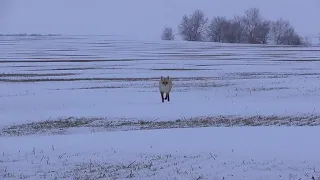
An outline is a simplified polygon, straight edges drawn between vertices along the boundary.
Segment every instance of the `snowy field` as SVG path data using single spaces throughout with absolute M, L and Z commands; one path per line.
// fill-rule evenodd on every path
M 68 36 L 10 37 L 2 36 L 0 43 L 0 179 L 93 179 L 190 179 L 237 180 L 244 179 L 255 180 L 288 179 L 293 180 L 320 179 L 320 84 L 320 47 L 287 47 L 256 45 L 238 45 L 192 42 L 147 42 L 126 40 L 120 37 L 102 36 Z M 162 103 L 157 84 L 161 75 L 173 77 L 173 88 L 169 102 Z

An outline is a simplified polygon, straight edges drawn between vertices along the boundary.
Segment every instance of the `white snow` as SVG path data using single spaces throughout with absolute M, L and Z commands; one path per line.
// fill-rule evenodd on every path
M 113 121 L 122 118 L 149 121 L 166 121 L 203 116 L 235 115 L 242 117 L 275 115 L 280 116 L 318 115 L 320 111 L 319 73 L 320 47 L 288 47 L 179 42 L 147 42 L 116 40 L 109 37 L 98 37 L 86 36 L 79 40 L 68 37 L 53 39 L 45 39 L 31 40 L 27 38 L 17 41 L 13 36 L 1 42 L 0 77 L 0 129 L 16 124 L 54 120 L 63 117 L 103 117 Z M 95 179 L 99 177 L 106 179 L 220 179 L 309 179 L 320 176 L 320 145 L 318 139 L 320 132 L 319 127 L 271 127 L 222 127 L 104 132 L 91 133 L 80 128 L 71 128 L 68 135 L 35 135 L 11 137 L 0 136 L 0 177 L 4 179 Z M 158 87 L 158 81 L 161 75 L 173 77 L 173 87 L 169 102 L 162 103 Z M 69 61 L 67 62 L 37 62 L 51 59 Z M 71 60 L 91 60 L 88 62 L 69 62 Z
M 12 174 L 13 178 L 26 177 L 33 179 L 44 177 L 51 179 L 58 179 L 78 177 L 84 180 L 86 175 L 92 178 L 101 176 L 107 179 L 125 179 L 132 172 L 135 179 L 197 179 L 203 175 L 203 179 L 228 179 L 232 180 L 245 179 L 290 179 L 289 176 L 295 176 L 302 179 L 310 179 L 314 176 L 320 175 L 319 166 L 319 153 L 320 149 L 319 142 L 315 140 L 320 134 L 319 127 L 272 127 L 268 128 L 262 127 L 243 128 L 207 128 L 141 131 L 115 132 L 60 136 L 5 138 L 0 139 L 3 155 L 1 155 L 0 170 L 1 175 L 8 173 Z

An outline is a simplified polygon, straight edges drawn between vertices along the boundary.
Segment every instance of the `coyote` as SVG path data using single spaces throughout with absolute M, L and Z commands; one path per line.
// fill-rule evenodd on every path
M 169 94 L 172 88 L 172 82 L 169 76 L 166 77 L 166 78 L 162 76 L 161 77 L 161 78 L 159 82 L 159 89 L 161 94 L 162 102 L 164 102 L 164 100 L 168 100 L 168 102 L 170 101 L 170 97 Z M 165 99 L 164 97 L 163 93 L 164 94 L 165 92 L 166 94 Z

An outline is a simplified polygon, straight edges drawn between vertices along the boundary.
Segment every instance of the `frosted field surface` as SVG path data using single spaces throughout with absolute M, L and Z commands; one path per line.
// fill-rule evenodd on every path
M 314 141 L 320 134 L 319 127 L 276 127 L 272 128 L 258 127 L 237 127 L 231 128 L 221 127 L 219 128 L 204 128 L 143 131 L 111 132 L 106 132 L 87 134 L 48 136 L 37 137 L 33 136 L 14 138 L 1 139 L 3 153 L 0 159 L 0 175 L 6 179 L 138 179 L 146 180 L 151 179 L 212 179 L 220 180 L 224 179 L 233 180 L 245 179 L 256 180 L 278 180 L 299 179 L 308 180 L 319 177 L 320 173 L 319 166 L 320 162 L 319 155 L 320 148 L 319 141 Z
M 1 72 L 0 107 L 0 126 L 50 120 L 55 120 L 61 117 L 91 117 L 110 118 L 110 120 L 124 119 L 134 119 L 150 121 L 156 120 L 163 121 L 190 118 L 201 116 L 258 116 L 315 114 L 319 113 L 319 58 L 320 52 L 319 47 L 288 47 L 241 45 L 229 45 L 209 43 L 171 42 L 144 42 L 123 40 L 119 37 L 99 36 L 37 36 L 35 37 L 1 37 L 1 51 L 0 68 Z M 170 103 L 162 104 L 157 84 L 161 75 L 172 77 L 174 85 Z
M 319 153 L 320 95 L 319 87 L 320 47 L 292 47 L 184 42 L 152 42 L 127 40 L 121 37 L 106 36 L 0 36 L 0 154 L 0 179 L 76 179 L 247 179 L 310 179 L 319 177 L 320 159 Z M 157 84 L 161 76 L 170 76 L 173 81 L 173 89 L 170 95 L 170 102 L 162 103 Z

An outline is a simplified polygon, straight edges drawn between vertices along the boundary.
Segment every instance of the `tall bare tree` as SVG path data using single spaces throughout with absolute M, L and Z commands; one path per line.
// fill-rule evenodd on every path
M 292 25 L 291 25 L 289 21 L 281 19 L 280 19 L 275 22 L 272 23 L 271 28 L 271 37 L 274 43 L 280 45 L 301 45 L 303 44 L 302 37 L 299 36 L 296 32 Z
M 309 36 L 305 36 L 303 39 L 303 40 L 302 44 L 306 46 L 311 46 L 312 45 L 312 41 L 310 37 Z
M 172 28 L 168 27 L 165 27 L 163 30 L 161 37 L 162 40 L 174 40 L 175 38 L 175 36 L 173 32 Z
M 311 43 L 308 40 L 301 37 L 290 24 L 289 21 L 287 21 L 280 19 L 278 21 L 274 22 L 267 20 L 262 17 L 258 8 L 250 8 L 245 11 L 243 16 L 234 16 L 234 18 L 230 20 L 224 17 L 220 16 L 215 17 L 210 21 L 208 27 L 207 25 L 208 19 L 201 10 L 195 10 L 190 16 L 184 15 L 180 24 L 178 27 L 179 29 L 179 33 L 184 40 L 191 41 L 200 41 L 204 40 L 204 33 L 206 32 L 207 37 L 209 41 L 219 42 L 238 43 L 263 44 L 266 44 L 272 41 L 276 44 L 291 45 L 307 45 Z
M 267 44 L 270 38 L 270 30 L 271 22 L 266 20 L 264 20 L 261 22 L 255 27 L 254 31 L 253 35 L 254 33 L 255 42 L 261 44 Z
M 179 26 L 178 25 L 179 32 L 183 39 L 187 41 L 201 41 L 204 39 L 205 27 L 208 21 L 208 17 L 207 19 L 204 14 L 201 10 L 195 10 L 190 16 L 184 15 L 181 22 Z
M 245 18 L 241 16 L 236 15 L 231 21 L 233 26 L 232 31 L 231 35 L 232 34 L 234 34 L 234 42 L 239 43 L 244 43 L 245 41 L 246 36 L 245 31 Z
M 224 26 L 223 38 L 223 42 L 230 43 L 237 43 L 237 25 L 230 20 L 228 20 Z
M 233 17 L 233 19 L 227 21 L 227 23 L 224 29 L 225 30 L 224 35 L 224 42 L 233 43 L 246 43 L 247 41 L 247 36 L 245 27 L 246 29 L 244 18 L 243 16 L 239 16 L 237 15 Z
M 216 16 L 218 17 L 215 17 L 211 20 L 207 30 L 207 34 L 209 41 L 216 42 L 224 42 L 225 36 L 229 27 L 229 22 L 226 17 Z
M 295 32 L 288 40 L 287 43 L 288 41 L 288 45 L 305 45 L 303 39 L 299 34 Z
M 279 45 L 284 43 L 283 40 L 284 42 L 286 32 L 289 32 L 289 30 L 291 27 L 290 22 L 282 19 L 280 17 L 280 19 L 274 22 L 272 22 L 271 29 L 271 37 L 274 42 L 274 43 Z
M 245 11 L 244 20 L 245 27 L 247 39 L 248 44 L 249 43 L 254 44 L 258 43 L 258 42 L 255 36 L 256 34 L 255 32 L 257 27 L 259 26 L 262 20 L 262 18 L 260 12 L 258 8 L 250 8 Z

